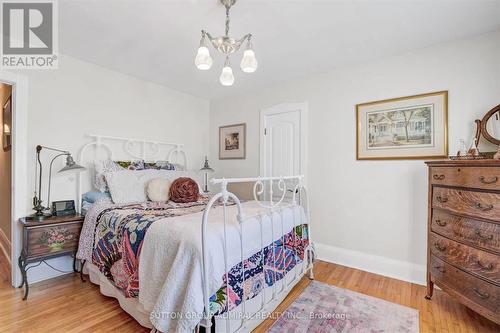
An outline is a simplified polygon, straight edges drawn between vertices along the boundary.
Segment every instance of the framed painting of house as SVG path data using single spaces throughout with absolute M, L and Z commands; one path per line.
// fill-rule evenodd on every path
M 241 123 L 243 124 L 238 124 L 219 127 L 219 160 L 228 159 L 245 159 L 246 155 L 246 123 Z
M 447 114 L 448 94 L 447 90 L 431 93 L 411 96 L 365 103 L 356 105 L 357 155 L 357 160 L 411 159 L 446 158 L 448 153 Z

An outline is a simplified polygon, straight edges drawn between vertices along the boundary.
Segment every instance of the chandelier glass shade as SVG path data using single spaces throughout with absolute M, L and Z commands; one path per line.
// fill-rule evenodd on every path
M 201 70 L 208 70 L 211 68 L 213 61 L 210 55 L 208 48 L 204 46 L 199 47 L 197 55 L 195 59 L 195 63 L 198 69 Z
M 244 36 L 240 39 L 236 39 L 229 36 L 229 25 L 230 21 L 229 12 L 231 7 L 235 4 L 236 0 L 220 0 L 226 9 L 226 18 L 225 35 L 217 37 L 213 37 L 211 34 L 204 30 L 201 31 L 202 36 L 195 60 L 196 67 L 200 70 L 208 70 L 212 67 L 213 61 L 208 46 L 209 41 L 214 49 L 222 53 L 225 57 L 225 63 L 219 79 L 220 83 L 224 86 L 229 86 L 233 85 L 235 80 L 232 68 L 230 62 L 230 56 L 239 50 L 244 43 L 246 43 L 246 48 L 240 64 L 241 70 L 246 73 L 252 73 L 257 70 L 258 64 L 251 41 L 252 35 L 248 34 Z

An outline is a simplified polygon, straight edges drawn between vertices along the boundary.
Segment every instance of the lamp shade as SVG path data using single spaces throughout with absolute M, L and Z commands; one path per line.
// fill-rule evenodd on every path
M 243 72 L 248 73 L 252 73 L 256 71 L 258 66 L 258 63 L 253 50 L 249 49 L 248 49 L 244 51 L 244 55 L 243 57 L 240 65 Z
M 195 60 L 195 64 L 198 69 L 201 70 L 208 70 L 211 68 L 213 61 L 210 55 L 208 48 L 205 46 L 200 46 L 197 53 Z
M 58 172 L 75 171 L 73 170 L 82 171 L 86 169 L 86 168 L 77 164 L 74 160 L 71 155 L 67 155 L 66 161 L 66 165 Z
M 230 66 L 225 66 L 227 67 L 224 67 L 220 76 L 220 83 L 224 86 L 232 86 L 234 83 L 235 78 L 234 77 L 232 69 Z

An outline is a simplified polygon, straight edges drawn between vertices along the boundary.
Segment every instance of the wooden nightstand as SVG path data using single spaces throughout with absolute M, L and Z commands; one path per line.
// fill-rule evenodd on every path
M 23 300 L 27 299 L 29 288 L 27 277 L 27 271 L 31 268 L 40 265 L 42 262 L 54 269 L 51 265 L 47 264 L 45 260 L 68 255 L 74 255 L 73 268 L 74 272 L 79 272 L 76 267 L 76 253 L 78 248 L 80 233 L 84 219 L 84 217 L 79 215 L 55 217 L 54 216 L 40 222 L 28 220 L 25 217 L 19 220 L 23 227 L 23 247 L 18 263 L 23 278 L 22 283 L 19 288 L 25 287 L 25 294 Z M 34 262 L 39 262 L 38 264 L 28 267 L 27 265 Z

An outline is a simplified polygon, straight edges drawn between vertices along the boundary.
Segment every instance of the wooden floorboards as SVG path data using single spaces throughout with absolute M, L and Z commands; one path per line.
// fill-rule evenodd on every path
M 0 254 L 0 333 L 17 332 L 55 333 L 60 332 L 150 332 L 138 324 L 120 308 L 116 300 L 100 295 L 98 287 L 88 282 L 82 283 L 77 275 L 69 275 L 32 285 L 28 301 L 22 301 L 22 290 L 9 287 L 9 268 L 4 258 Z M 425 288 L 421 286 L 346 267 L 318 261 L 315 266 L 316 280 L 359 292 L 420 310 L 420 332 L 434 332 L 463 333 L 467 332 L 496 333 L 500 332 L 500 327 L 463 306 L 441 291 L 436 290 L 432 301 L 424 300 Z M 305 277 L 294 289 L 277 311 L 283 311 L 310 282 Z M 272 324 L 272 320 L 267 320 L 255 332 L 265 332 Z

